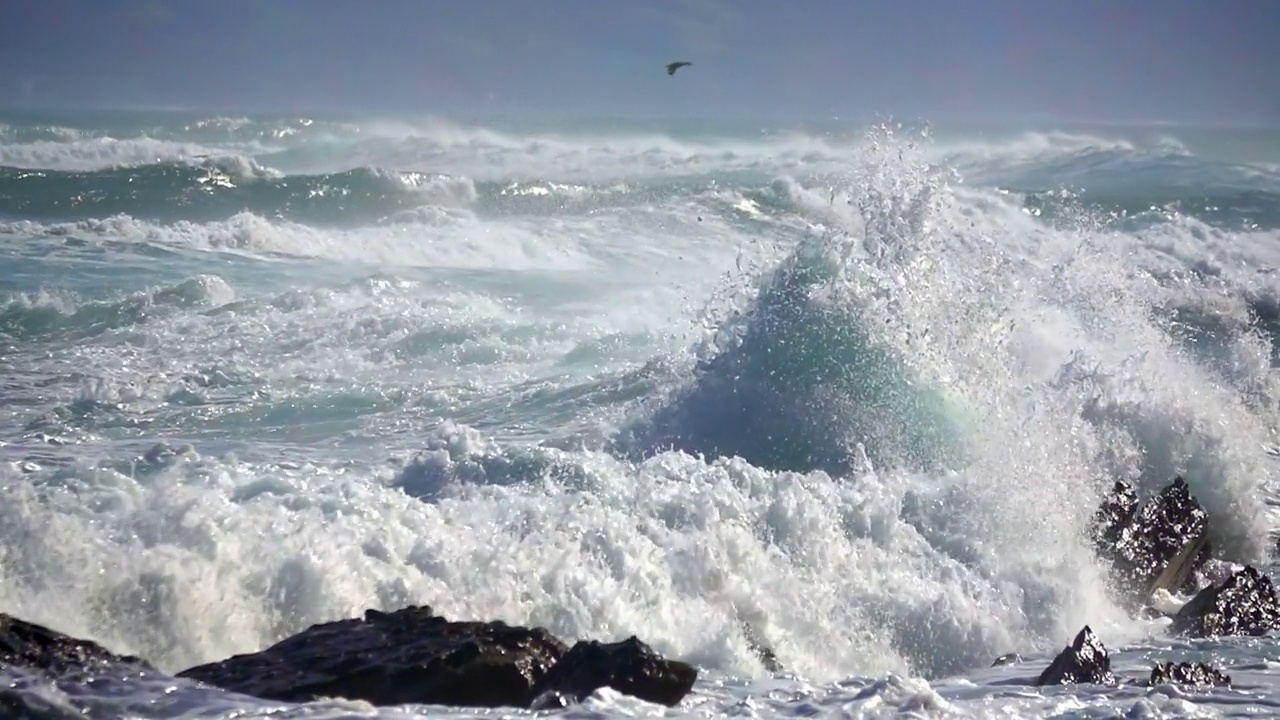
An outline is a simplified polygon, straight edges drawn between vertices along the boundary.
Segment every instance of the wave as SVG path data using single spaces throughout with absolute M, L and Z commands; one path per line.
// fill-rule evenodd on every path
M 401 210 L 427 205 L 439 207 L 465 207 L 475 200 L 475 188 L 469 179 L 362 168 L 330 175 L 287 177 L 248 158 L 233 156 L 87 172 L 43 171 L 0 168 L 0 216 L 39 220 L 75 220 L 126 214 L 145 220 L 219 221 L 241 212 L 252 212 L 267 216 L 327 224 L 362 225 Z
M 157 163 L 200 159 L 223 152 L 209 146 L 189 142 L 160 140 L 149 138 L 117 139 L 110 136 L 85 140 L 59 141 L 42 140 L 28 143 L 0 144 L 0 166 L 20 170 L 44 170 L 66 172 L 84 172 Z
M 1254 376 L 1224 381 L 1184 355 L 1179 337 L 1162 322 L 1160 285 L 1125 257 L 1133 238 L 1086 221 L 1067 232 L 1036 226 L 1006 204 L 973 214 L 939 172 L 921 161 L 889 157 L 874 143 L 849 191 L 858 211 L 809 239 L 769 276 L 753 300 L 733 316 L 676 389 L 641 424 L 638 449 L 645 455 L 669 446 L 710 457 L 734 454 L 775 469 L 845 472 L 863 462 L 935 473 L 942 467 L 961 473 L 965 497 L 990 503 L 983 524 L 1023 507 L 1065 513 L 1063 523 L 1082 523 L 1098 488 L 1125 476 L 1151 487 L 1183 472 L 1220 524 L 1219 546 L 1243 560 L 1258 560 L 1268 553 L 1261 485 L 1270 474 L 1259 451 L 1276 419 L 1248 406 L 1240 391 L 1263 379 L 1269 368 L 1253 365 Z M 1036 254 L 1050 258 L 1043 266 L 1015 260 L 1004 251 L 1008 234 L 1021 232 L 1036 236 Z M 1246 329 L 1220 340 L 1245 354 L 1265 352 L 1266 341 Z M 889 136 L 882 146 L 912 156 Z M 971 542 L 994 529 L 972 527 Z
M 44 292 L 33 296 L 21 295 L 11 298 L 0 307 L 0 338 L 19 341 L 39 339 L 54 334 L 69 341 L 82 340 L 103 332 L 125 326 L 168 312 L 200 306 L 210 307 L 222 305 L 234 299 L 234 292 L 222 279 L 215 276 L 200 276 L 173 286 L 136 294 L 123 300 L 79 302 L 74 296 Z
M 168 124 L 90 129 L 10 125 L 1 137 L 0 216 L 46 220 L 87 219 L 121 213 L 144 219 L 223 220 L 240 211 L 304 222 L 357 225 L 427 205 L 464 206 L 473 200 L 496 213 L 544 212 L 589 208 L 607 196 L 610 202 L 666 201 L 674 186 L 688 193 L 726 187 L 765 187 L 779 176 L 801 178 L 833 187 L 863 140 L 847 128 L 738 129 L 736 133 L 700 134 L 698 128 L 648 128 L 636 124 L 609 129 L 505 130 L 438 120 L 358 123 L 307 119 L 193 118 L 174 119 Z M 1217 155 L 1202 154 L 1197 148 L 1218 149 L 1212 142 L 1177 138 L 1175 129 L 1159 128 L 1144 135 L 1115 132 L 1025 132 L 988 139 L 958 134 L 925 145 L 931 160 L 956 168 L 966 186 L 999 187 L 1022 199 L 1025 209 L 1053 222 L 1082 202 L 1133 227 L 1179 213 L 1233 228 L 1280 228 L 1280 157 L 1269 160 L 1264 136 Z

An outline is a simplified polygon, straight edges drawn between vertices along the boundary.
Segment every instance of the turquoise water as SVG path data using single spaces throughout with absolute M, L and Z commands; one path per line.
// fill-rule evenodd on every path
M 1280 133 L 1251 129 L 1159 127 L 889 127 L 830 122 L 795 127 L 594 121 L 461 123 L 435 119 L 229 118 L 192 113 L 68 113 L 0 115 L 0 532 L 3 611 L 149 657 L 167 671 L 259 648 L 310 624 L 420 602 L 452 615 L 542 624 L 565 637 L 639 637 L 704 669 L 703 680 L 676 714 L 784 716 L 912 711 L 929 716 L 1265 715 L 1280 699 L 1271 682 L 1272 639 L 1185 643 L 1114 605 L 1083 533 L 1100 492 L 1122 475 L 1151 488 L 1182 472 L 1212 516 L 1224 560 L 1270 564 L 1277 394 L 1272 367 L 1280 253 Z M 1039 690 L 1008 682 L 1033 674 L 1087 622 L 1126 668 L 1144 676 L 1151 659 L 1208 658 L 1230 666 L 1238 688 L 1210 693 L 1140 688 Z M 50 702 L 149 717 L 269 711 L 269 705 L 179 684 L 176 693 L 142 680 L 107 689 L 70 683 L 23 690 Z M 768 678 L 741 633 L 742 619 L 758 627 L 789 671 Z M 588 706 L 604 716 L 659 712 L 605 692 Z M 290 712 L 352 717 L 363 710 L 320 704 Z M 989 670 L 992 658 L 1020 651 L 1030 664 Z M 403 708 L 404 716 L 459 714 L 444 708 Z

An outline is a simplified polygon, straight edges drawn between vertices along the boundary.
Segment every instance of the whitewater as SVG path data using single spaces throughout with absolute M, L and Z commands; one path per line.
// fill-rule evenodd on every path
M 1087 535 L 1095 507 L 1117 478 L 1153 492 L 1181 473 L 1207 511 L 1218 556 L 1274 573 L 1280 412 L 1280 131 L 1251 128 L 1067 124 L 962 126 L 892 121 L 799 124 L 229 117 L 188 112 L 0 113 L 0 611 L 151 660 L 167 673 L 261 648 L 313 624 L 424 603 L 451 618 L 542 625 L 564 639 L 639 637 L 663 654 L 701 667 L 693 694 L 671 709 L 603 690 L 566 714 L 585 717 L 1248 717 L 1280 714 L 1277 638 L 1172 639 L 1161 621 L 1130 615 L 1114 599 Z M 285 706 L 179 682 L 54 683 L 6 671 L 5 686 L 51 709 L 103 717 L 473 717 L 529 713 L 434 707 L 377 708 L 344 700 Z M 1108 646 L 1116 673 L 1144 677 L 1155 660 L 1211 660 L 1234 678 L 1233 688 L 1030 686 L 1029 680 L 1087 623 Z M 766 673 L 744 632 L 748 624 L 774 649 L 785 672 Z M 1026 662 L 992 668 L 1008 652 Z

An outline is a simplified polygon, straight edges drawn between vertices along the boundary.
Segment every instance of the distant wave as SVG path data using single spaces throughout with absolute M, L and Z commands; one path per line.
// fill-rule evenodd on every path
M 19 217 L 35 220 L 74 220 L 129 214 L 142 219 L 207 221 L 225 219 L 239 212 L 254 212 L 270 217 L 300 219 L 327 224 L 361 224 L 401 210 L 426 205 L 463 208 L 475 201 L 475 188 L 469 179 L 362 168 L 332 174 L 287 177 L 242 156 L 203 159 L 198 163 L 172 162 L 80 172 L 0 168 L 0 216 Z

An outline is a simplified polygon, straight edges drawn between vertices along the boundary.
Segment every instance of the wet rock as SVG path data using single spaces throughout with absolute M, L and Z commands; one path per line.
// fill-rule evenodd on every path
M 1207 686 L 1231 686 L 1231 677 L 1205 663 L 1178 663 L 1166 662 L 1159 663 L 1153 667 L 1149 680 L 1150 685 L 1169 684 Z
M 1094 524 L 1094 536 L 1097 543 L 1110 547 L 1119 541 L 1121 531 L 1130 524 L 1139 505 L 1139 500 L 1133 486 L 1123 481 L 1116 481 L 1111 492 L 1099 507 L 1095 515 Z
M 1110 670 L 1110 659 L 1105 647 L 1087 624 L 1077 635 L 1070 646 L 1065 648 L 1035 681 L 1035 685 L 1040 686 L 1046 685 L 1087 683 L 1096 684 L 1115 684 L 1115 679 Z
M 1174 616 L 1170 631 L 1177 634 L 1195 637 L 1258 635 L 1280 628 L 1280 606 L 1271 580 L 1252 566 L 1246 566 L 1226 580 L 1203 589 Z
M 760 636 L 753 625 L 745 621 L 741 624 L 748 646 L 768 673 L 779 673 L 784 671 L 783 666 L 777 658 L 774 650 Z
M 664 659 L 635 637 L 614 643 L 601 643 L 597 641 L 580 641 L 553 667 L 544 676 L 534 689 L 535 697 L 552 690 L 580 701 L 599 688 L 607 686 L 621 692 L 650 702 L 671 706 L 678 704 L 690 691 L 698 675 L 696 668 L 683 662 Z
M 564 709 L 569 707 L 575 703 L 576 699 L 558 691 L 547 691 L 537 696 L 528 709 L 535 711 Z
M 501 622 L 453 622 L 434 614 L 430 607 L 418 606 L 387 613 L 370 609 L 363 619 L 351 619 L 315 625 L 264 650 L 185 670 L 177 675 L 229 690 L 271 700 L 303 702 L 323 697 L 339 697 L 384 705 L 413 703 L 479 707 L 528 706 L 537 696 L 533 688 L 565 652 L 566 646 L 544 629 L 510 626 Z
M 1178 477 L 1155 497 L 1140 507 L 1132 487 L 1123 482 L 1117 482 L 1111 494 L 1100 507 L 1095 518 L 1094 536 L 1099 553 L 1111 563 L 1115 580 L 1126 600 L 1135 605 L 1144 604 L 1154 591 L 1160 589 L 1175 591 L 1187 586 L 1194 573 L 1209 557 L 1207 514 L 1192 495 L 1183 478 Z
M 270 700 L 304 702 L 328 696 L 367 701 L 375 705 L 430 704 L 471 707 L 529 707 L 551 709 L 577 702 L 604 685 L 651 702 L 674 705 L 690 691 L 698 673 L 691 665 L 662 658 L 634 636 L 618 643 L 580 642 L 571 649 L 545 629 L 511 626 L 501 622 L 455 622 L 436 615 L 430 607 L 416 606 L 390 613 L 369 609 L 363 617 L 315 625 L 264 650 L 185 670 L 177 675 L 232 691 Z
M 117 654 L 94 642 L 68 636 L 40 625 L 28 622 L 0 613 L 0 666 L 21 668 L 59 676 L 88 671 L 100 672 L 106 667 L 120 667 L 132 672 L 144 671 L 156 672 L 155 668 L 141 658 Z
M 991 667 L 1005 666 L 1022 662 L 1022 657 L 1016 653 L 1009 653 L 996 658 L 993 662 Z

